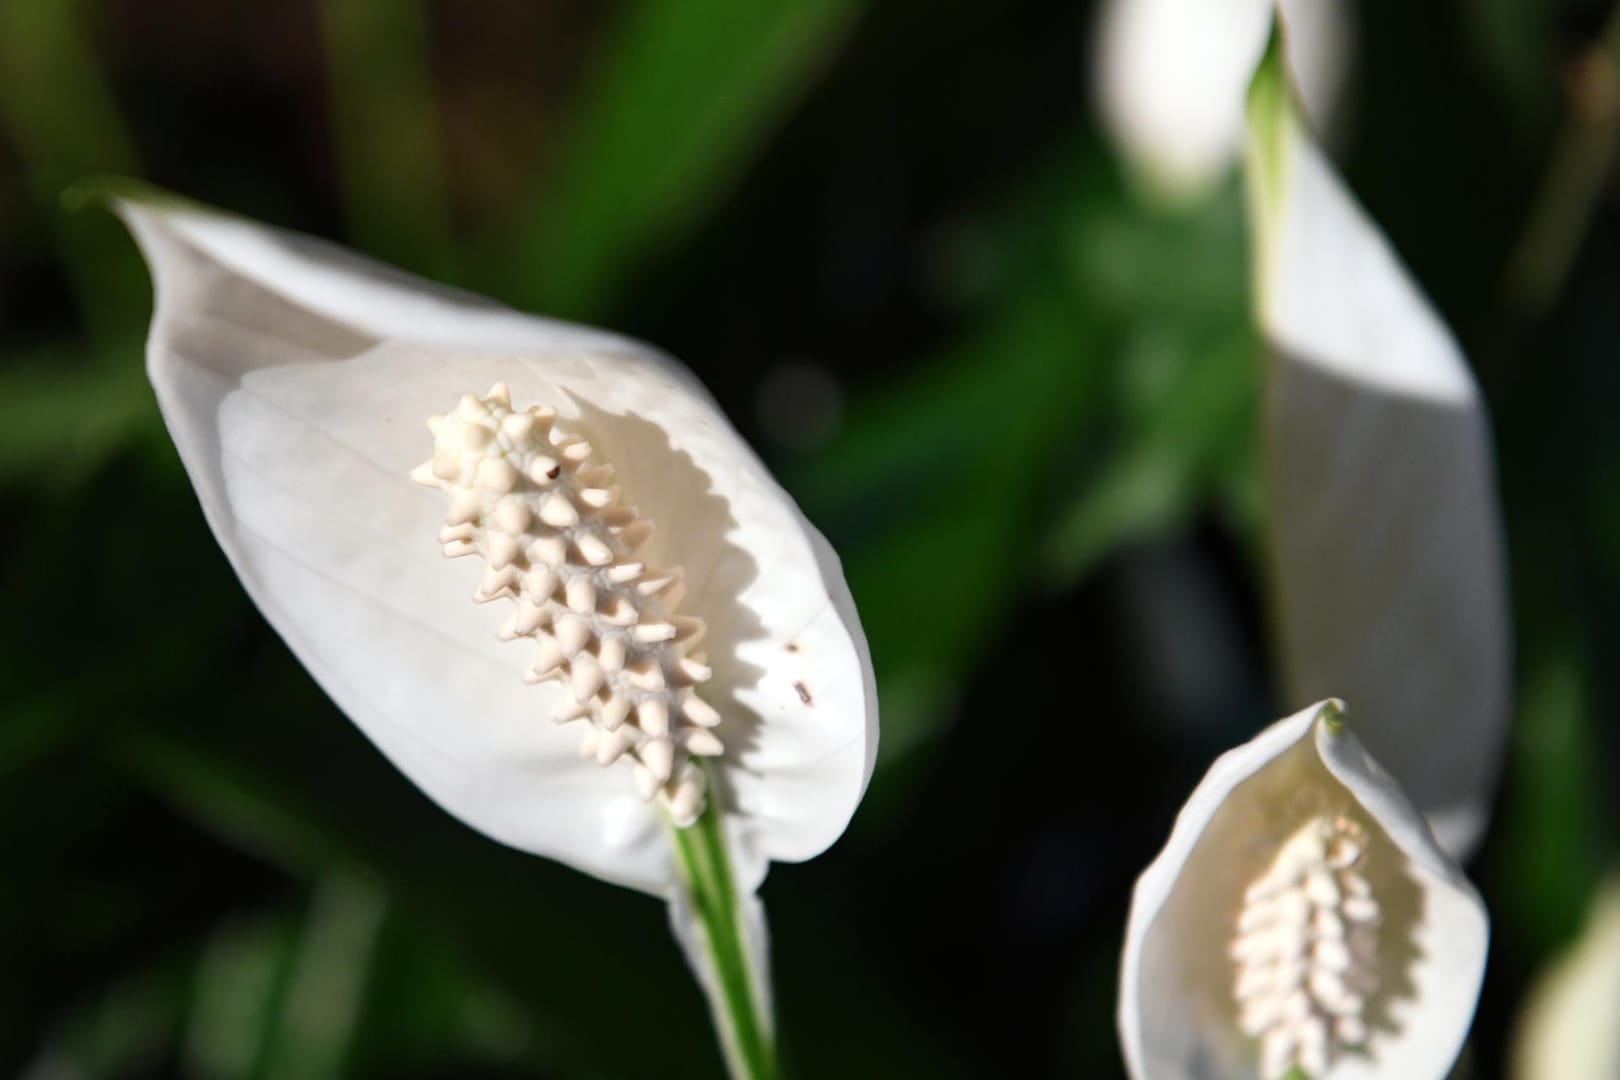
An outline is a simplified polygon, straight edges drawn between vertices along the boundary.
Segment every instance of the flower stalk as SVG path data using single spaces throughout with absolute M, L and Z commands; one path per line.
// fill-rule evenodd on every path
M 711 795 L 709 804 L 694 824 L 684 828 L 671 826 L 669 832 L 674 847 L 685 901 L 689 903 L 697 925 L 698 946 L 709 969 L 698 973 L 709 1001 L 730 1074 L 738 1080 L 775 1080 L 779 1075 L 774 1036 L 768 1004 L 768 989 L 757 986 L 756 975 L 764 966 L 750 957 L 751 947 L 740 907 L 716 796 Z

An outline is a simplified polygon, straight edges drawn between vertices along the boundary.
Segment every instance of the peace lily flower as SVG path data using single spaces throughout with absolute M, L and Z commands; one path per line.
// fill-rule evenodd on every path
M 733 1072 L 754 1077 L 774 1073 L 763 910 L 754 896 L 770 860 L 804 860 L 824 850 L 844 829 L 871 774 L 877 737 L 874 679 L 857 615 L 833 553 L 686 370 L 645 346 L 611 334 L 536 318 L 411 278 L 316 240 L 149 194 L 113 200 L 153 269 L 156 309 L 148 344 L 148 368 L 164 417 L 216 537 L 263 614 L 337 704 L 405 774 L 453 815 L 499 841 L 668 900 L 675 929 L 711 998 Z
M 1468 1031 L 1484 967 L 1489 927 L 1482 902 L 1455 864 L 1439 849 L 1421 816 L 1350 731 L 1340 702 L 1329 699 L 1282 720 L 1216 761 L 1180 812 L 1166 847 L 1135 885 L 1122 966 L 1119 1023 L 1129 1071 L 1136 1080 L 1273 1080 L 1302 1072 L 1312 1080 L 1442 1080 Z
M 1620 952 L 1620 880 L 1610 881 L 1601 891 L 1586 928 L 1567 952 L 1534 985 L 1516 1034 L 1511 1075 L 1520 1080 L 1611 1080 L 1620 1075 Z
M 1488 819 L 1510 712 L 1510 648 L 1501 521 L 1494 489 L 1492 439 L 1482 398 L 1462 353 L 1374 223 L 1364 213 L 1309 135 L 1283 73 L 1280 42 L 1274 42 L 1250 92 L 1247 168 L 1254 242 L 1258 322 L 1271 347 L 1266 402 L 1268 506 L 1276 621 L 1290 706 L 1338 693 L 1359 706 L 1358 733 L 1428 819 L 1443 848 L 1459 859 L 1472 851 Z
M 1103 0 L 1094 39 L 1094 90 L 1104 126 L 1119 148 L 1135 180 L 1151 195 L 1172 203 L 1195 201 L 1220 181 L 1238 159 L 1243 142 L 1243 104 L 1246 87 L 1266 44 L 1275 0 Z M 1353 29 L 1349 0 L 1285 0 L 1281 8 L 1292 32 L 1288 68 L 1302 91 L 1309 115 L 1325 125 L 1336 115 L 1352 51 Z

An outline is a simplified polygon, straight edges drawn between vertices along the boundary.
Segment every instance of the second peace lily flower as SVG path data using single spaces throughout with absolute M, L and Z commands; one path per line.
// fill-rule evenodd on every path
M 1312 1080 L 1443 1080 L 1468 1031 L 1485 963 L 1489 927 L 1482 902 L 1389 775 L 1370 757 L 1347 725 L 1339 702 L 1328 700 L 1282 720 L 1215 762 L 1181 811 L 1166 847 L 1138 881 L 1133 898 L 1121 973 L 1119 1024 L 1128 1064 L 1136 1080 L 1280 1080 L 1297 1068 Z
M 754 896 L 770 861 L 811 858 L 841 834 L 871 776 L 877 737 L 874 676 L 854 607 L 833 553 L 685 369 L 643 345 L 609 334 L 532 317 L 413 279 L 318 241 L 160 197 L 116 200 L 154 272 L 156 309 L 148 345 L 148 370 L 167 424 L 217 539 L 260 609 L 326 691 L 404 773 L 450 812 L 495 839 L 670 901 L 673 924 L 711 996 L 734 1073 L 765 1076 L 774 1070 L 763 912 Z
M 1462 352 L 1378 227 L 1361 208 L 1307 130 L 1283 62 L 1285 35 L 1277 33 L 1256 75 L 1250 95 L 1246 177 L 1250 199 L 1258 322 L 1270 348 L 1266 385 L 1267 516 L 1282 667 L 1291 707 L 1334 694 L 1353 704 L 1363 740 L 1428 820 L 1443 848 L 1462 859 L 1474 848 L 1488 820 L 1510 711 L 1510 635 L 1501 521 L 1495 492 L 1492 441 L 1484 401 Z

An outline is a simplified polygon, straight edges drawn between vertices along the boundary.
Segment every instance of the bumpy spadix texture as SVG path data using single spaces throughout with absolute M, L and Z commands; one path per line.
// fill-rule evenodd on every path
M 1380 909 L 1361 867 L 1366 848 L 1366 832 L 1350 817 L 1322 815 L 1310 818 L 1286 841 L 1269 866 L 1246 891 L 1231 950 L 1236 969 L 1233 994 L 1239 1006 L 1239 1025 L 1244 1034 L 1261 1039 L 1261 1077 L 1271 1080 L 1297 1065 L 1313 1076 L 1320 1074 L 1347 1049 L 1363 1045 L 1369 1032 L 1363 1015 L 1368 997 L 1376 991 Z
M 703 621 L 673 613 L 683 591 L 680 568 L 651 569 L 641 558 L 653 525 L 620 504 L 609 464 L 586 467 L 593 455 L 590 444 L 558 427 L 555 409 L 537 406 L 514 411 L 508 387 L 497 383 L 485 397 L 464 396 L 454 411 L 427 421 L 435 440 L 434 456 L 413 472 L 413 479 L 449 494 L 449 513 L 438 538 L 447 557 L 481 555 L 488 565 L 473 600 L 511 602 L 512 610 L 499 632 L 502 639 L 528 638 L 537 645 L 529 676 L 535 681 L 560 680 L 569 691 L 553 707 L 555 722 L 589 721 L 580 752 L 606 767 L 628 758 L 641 799 L 658 799 L 678 826 L 690 825 L 703 809 L 705 775 L 690 757 L 720 755 L 724 746 L 711 730 L 722 718 L 696 691 L 713 673 L 691 649 L 703 637 Z
M 1443 1080 L 1466 1036 L 1484 966 L 1489 925 L 1477 895 L 1391 779 L 1367 754 L 1345 723 L 1339 703 L 1326 701 L 1285 719 L 1216 761 L 1180 813 L 1164 851 L 1142 875 L 1135 888 L 1121 972 L 1119 1025 L 1127 1062 L 1135 1080 L 1276 1080 L 1298 1066 L 1313 1080 Z

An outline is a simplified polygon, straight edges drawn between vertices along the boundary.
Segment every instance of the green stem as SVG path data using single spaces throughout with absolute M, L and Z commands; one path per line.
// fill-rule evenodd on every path
M 748 941 L 729 860 L 721 814 L 712 790 L 709 806 L 696 823 L 686 829 L 671 828 L 680 873 L 711 965 L 711 979 L 701 980 L 709 994 L 731 1075 L 739 1080 L 776 1080 L 779 1074 L 770 1022 L 763 1006 L 763 988 L 754 986 L 755 968 L 750 962 Z

